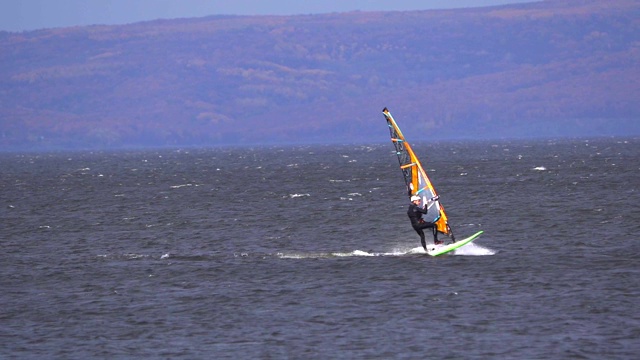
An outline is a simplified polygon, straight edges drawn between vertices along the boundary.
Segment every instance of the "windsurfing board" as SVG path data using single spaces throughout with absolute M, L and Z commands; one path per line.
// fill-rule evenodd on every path
M 432 256 L 437 256 L 448 253 L 465 245 L 471 242 L 481 235 L 484 231 L 479 231 L 471 236 L 451 244 L 445 245 L 430 245 L 427 249 L 427 253 Z

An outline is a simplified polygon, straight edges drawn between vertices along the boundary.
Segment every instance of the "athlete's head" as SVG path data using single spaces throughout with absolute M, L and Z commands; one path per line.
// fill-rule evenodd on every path
M 419 201 L 421 200 L 419 196 L 415 195 L 411 197 L 411 202 Z

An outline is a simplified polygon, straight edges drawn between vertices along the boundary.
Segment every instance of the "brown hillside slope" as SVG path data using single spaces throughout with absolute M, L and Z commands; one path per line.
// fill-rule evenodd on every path
M 0 33 L 0 145 L 2 149 L 40 147 L 237 144 L 264 142 L 331 141 L 366 141 L 384 139 L 386 130 L 378 128 L 381 108 L 387 105 L 409 131 L 420 130 L 427 136 L 454 137 L 544 135 L 539 126 L 554 121 L 564 128 L 586 132 L 618 128 L 622 132 L 640 113 L 640 1 L 554 0 L 521 5 L 468 9 L 404 12 L 362 12 L 299 16 L 214 17 L 146 22 L 121 26 L 89 26 L 16 33 Z

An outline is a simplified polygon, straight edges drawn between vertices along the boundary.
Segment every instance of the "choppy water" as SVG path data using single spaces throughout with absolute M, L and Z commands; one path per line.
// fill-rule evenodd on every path
M 640 138 L 463 143 L 416 146 L 446 206 L 452 227 L 458 238 L 484 229 L 481 239 L 452 256 L 433 258 L 424 254 L 407 218 L 402 178 L 391 145 L 171 150 L 93 153 L 1 154 L 0 358 L 163 358 L 186 359 L 225 358 L 523 358 L 632 359 L 640 352 L 639 263 L 640 212 L 639 208 Z

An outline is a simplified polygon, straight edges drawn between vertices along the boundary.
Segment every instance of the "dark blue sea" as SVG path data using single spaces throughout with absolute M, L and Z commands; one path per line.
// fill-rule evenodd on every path
M 482 237 L 450 256 L 432 257 L 424 253 L 406 215 L 408 200 L 392 144 L 142 150 L 102 152 L 0 153 L 0 358 L 5 359 L 425 359 L 636 359 L 640 350 L 640 138 L 609 138 L 467 142 L 446 142 L 413 145 L 439 193 L 457 239 L 484 229 Z

